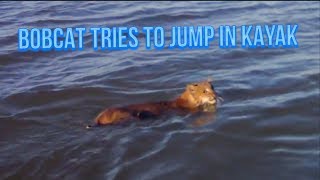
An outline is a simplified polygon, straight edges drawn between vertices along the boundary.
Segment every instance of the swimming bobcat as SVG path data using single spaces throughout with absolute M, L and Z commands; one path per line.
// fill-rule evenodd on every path
M 187 84 L 185 91 L 177 98 L 175 100 L 169 101 L 155 102 L 139 104 L 130 105 L 122 107 L 115 107 L 107 109 L 100 113 L 95 119 L 95 125 L 106 125 L 117 124 L 129 120 L 139 120 L 148 118 L 152 117 L 156 117 L 162 114 L 167 111 L 177 111 L 196 112 L 207 111 L 208 107 L 215 107 L 218 97 L 213 87 L 209 81 L 204 81 L 200 82 Z

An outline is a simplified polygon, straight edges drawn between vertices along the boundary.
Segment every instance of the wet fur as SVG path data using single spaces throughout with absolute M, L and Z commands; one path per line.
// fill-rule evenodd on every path
M 203 111 L 202 107 L 209 105 L 215 106 L 217 100 L 217 96 L 215 92 L 213 87 L 209 81 L 205 81 L 201 82 L 188 84 L 185 90 L 179 97 L 174 100 L 170 101 L 155 102 L 139 104 L 130 105 L 122 107 L 115 107 L 107 109 L 102 112 L 96 117 L 95 122 L 96 126 L 118 124 L 130 120 L 140 120 L 157 117 L 164 113 L 169 111 L 190 112 L 196 112 Z

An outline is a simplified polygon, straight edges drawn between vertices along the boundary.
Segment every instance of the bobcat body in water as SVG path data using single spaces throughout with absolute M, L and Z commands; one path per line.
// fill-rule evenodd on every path
M 140 120 L 149 118 L 153 117 L 157 117 L 164 113 L 168 111 L 190 112 L 193 113 L 207 111 L 214 111 L 217 103 L 218 97 L 212 85 L 209 81 L 204 81 L 200 82 L 187 84 L 185 91 L 178 97 L 174 100 L 170 101 L 154 102 L 140 104 L 136 104 L 120 107 L 115 107 L 109 108 L 101 112 L 95 119 L 95 126 L 99 126 L 108 125 L 118 124 L 130 120 Z M 92 126 L 87 126 L 88 128 Z

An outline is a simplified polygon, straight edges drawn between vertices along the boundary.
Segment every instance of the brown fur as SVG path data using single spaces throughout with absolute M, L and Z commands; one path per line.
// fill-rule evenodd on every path
M 171 110 L 180 111 L 194 112 L 203 111 L 202 107 L 207 105 L 214 106 L 217 101 L 217 96 L 213 88 L 213 87 L 209 81 L 202 81 L 204 82 L 192 83 L 187 85 L 185 90 L 179 97 L 172 101 L 155 102 L 151 103 L 137 104 L 120 107 L 111 108 L 107 109 L 102 112 L 96 117 L 95 122 L 98 125 L 106 125 L 117 124 L 123 122 L 127 120 L 136 120 L 143 119 L 151 117 L 156 117 L 162 114 L 167 111 Z

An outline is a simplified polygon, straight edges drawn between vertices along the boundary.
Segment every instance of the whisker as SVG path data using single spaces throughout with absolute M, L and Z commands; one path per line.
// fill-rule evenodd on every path
M 217 99 L 218 104 L 221 105 L 224 100 L 222 97 L 218 96 Z

